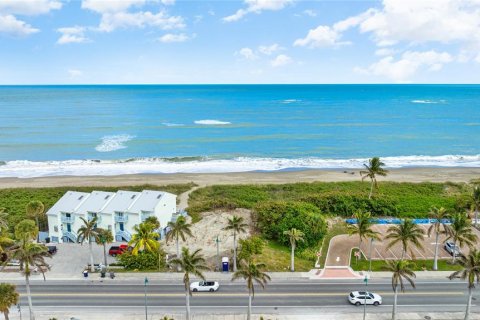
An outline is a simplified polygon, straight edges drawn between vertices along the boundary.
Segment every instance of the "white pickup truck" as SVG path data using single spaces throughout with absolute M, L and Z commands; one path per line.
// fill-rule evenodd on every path
M 199 282 L 195 282 L 191 283 L 190 287 L 191 291 L 196 292 L 206 291 L 207 292 L 213 292 L 218 290 L 219 288 L 219 283 L 215 281 L 201 281 Z

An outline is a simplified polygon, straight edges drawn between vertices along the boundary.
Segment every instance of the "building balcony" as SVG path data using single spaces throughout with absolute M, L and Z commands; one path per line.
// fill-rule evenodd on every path
M 66 217 L 68 216 L 61 216 L 61 221 L 62 223 L 73 224 L 75 219 L 74 220 L 74 216 Z
M 124 223 L 128 221 L 128 216 L 126 215 L 121 216 L 117 215 L 115 215 L 114 219 L 115 223 Z

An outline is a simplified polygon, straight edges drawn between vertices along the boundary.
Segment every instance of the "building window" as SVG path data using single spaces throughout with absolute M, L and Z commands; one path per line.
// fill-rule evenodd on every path
M 58 232 L 58 226 L 54 226 L 54 232 Z

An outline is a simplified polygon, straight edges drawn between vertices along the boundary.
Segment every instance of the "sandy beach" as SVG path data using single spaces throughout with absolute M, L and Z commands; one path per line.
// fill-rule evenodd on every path
M 114 176 L 60 176 L 33 178 L 0 178 L 0 188 L 37 187 L 80 186 L 127 186 L 147 184 L 161 185 L 193 182 L 201 186 L 220 184 L 273 184 L 322 181 L 328 182 L 339 181 L 357 181 L 361 179 L 358 170 L 305 170 L 303 171 L 271 172 L 216 173 L 181 174 L 122 175 Z M 480 179 L 480 168 L 404 168 L 400 169 L 392 169 L 387 177 L 379 177 L 378 181 L 415 182 L 468 182 L 475 179 Z

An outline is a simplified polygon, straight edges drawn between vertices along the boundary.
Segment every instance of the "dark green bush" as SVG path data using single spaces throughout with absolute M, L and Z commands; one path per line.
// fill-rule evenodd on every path
M 264 246 L 265 246 L 265 241 L 259 237 L 258 236 L 254 236 L 247 239 L 240 239 L 239 242 L 238 261 L 242 260 L 243 259 L 247 260 L 251 259 L 254 255 L 262 254 Z
M 161 251 L 160 253 L 154 252 L 141 252 L 134 256 L 131 252 L 125 252 L 117 257 L 121 265 L 123 265 L 126 270 L 152 271 L 157 271 L 165 268 L 165 252 Z
M 301 202 L 270 201 L 258 205 L 254 210 L 254 216 L 258 227 L 264 236 L 268 239 L 276 240 L 285 245 L 289 245 L 289 238 L 282 233 L 292 228 L 296 228 L 304 233 L 304 241 L 298 242 L 297 247 L 300 249 L 316 245 L 322 238 L 326 231 L 326 224 L 319 209 L 312 204 Z

